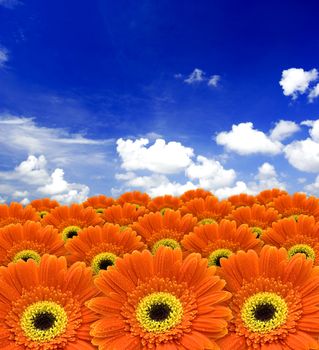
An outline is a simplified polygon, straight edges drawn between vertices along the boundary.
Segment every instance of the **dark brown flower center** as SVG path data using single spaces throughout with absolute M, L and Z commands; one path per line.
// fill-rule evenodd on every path
M 169 315 L 171 311 L 171 309 L 167 304 L 163 303 L 158 303 L 152 305 L 149 310 L 149 316 L 152 320 L 157 321 L 163 321 L 168 318 Z
M 54 324 L 56 320 L 56 317 L 50 312 L 42 312 L 37 314 L 36 314 L 33 321 L 34 327 L 39 330 L 47 330 L 51 328 Z
M 267 321 L 271 320 L 274 316 L 276 311 L 276 308 L 270 303 L 264 303 L 266 304 L 261 304 L 257 306 L 254 312 L 255 319 L 259 321 Z

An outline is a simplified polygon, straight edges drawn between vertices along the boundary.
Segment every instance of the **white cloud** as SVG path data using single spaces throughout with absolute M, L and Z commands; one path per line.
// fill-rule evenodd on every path
M 245 182 L 241 181 L 237 181 L 234 187 L 225 186 L 227 187 L 220 188 L 215 191 L 214 190 L 214 195 L 215 195 L 219 198 L 227 198 L 230 196 L 242 193 L 246 193 L 250 194 L 252 193 L 247 186 Z
M 0 47 L 0 68 L 5 66 L 6 63 L 9 59 L 8 50 L 6 48 L 2 47 Z M 0 4 L 1 6 L 1 2 Z
M 187 177 L 193 180 L 198 179 L 200 187 L 202 187 L 210 190 L 214 190 L 218 188 L 227 186 L 231 185 L 234 181 L 236 177 L 236 172 L 232 169 L 226 170 L 220 163 L 220 162 L 213 159 L 209 159 L 203 156 L 197 156 L 197 164 L 193 163 L 187 168 L 185 173 Z
M 23 198 L 20 202 L 21 204 L 25 206 L 26 204 L 27 206 L 30 202 L 31 201 L 27 198 Z
M 314 69 L 307 71 L 301 68 L 290 68 L 282 71 L 282 77 L 279 83 L 283 90 L 284 96 L 292 96 L 292 99 L 296 99 L 298 96 L 298 94 L 304 94 L 308 89 L 310 83 L 318 79 L 318 70 Z
M 291 136 L 295 133 L 300 130 L 300 128 L 295 122 L 291 121 L 280 120 L 280 121 L 276 123 L 275 128 L 271 131 L 270 135 L 270 139 L 274 141 L 282 141 L 287 138 Z
M 317 98 L 319 95 L 319 82 L 310 92 L 308 96 L 308 98 L 309 102 L 313 102 L 315 98 Z
M 197 68 L 195 68 L 192 73 L 188 76 L 188 78 L 184 80 L 185 83 L 192 84 L 204 81 L 205 77 L 205 73 L 201 69 Z
M 250 122 L 242 123 L 232 126 L 232 130 L 228 132 L 225 131 L 220 133 L 216 136 L 216 140 L 217 144 L 225 146 L 226 150 L 233 151 L 241 155 L 245 155 L 261 153 L 266 154 L 271 154 L 275 155 L 280 153 L 282 149 L 282 144 L 278 141 L 270 139 L 266 134 L 261 131 L 257 130 L 253 128 L 253 123 Z
M 309 184 L 304 187 L 305 191 L 310 195 L 314 195 L 319 196 L 319 175 L 318 175 L 313 183 Z
M 214 75 L 212 76 L 211 76 L 207 84 L 209 85 L 207 86 L 217 87 L 221 77 L 219 76 L 221 75 Z
M 276 188 L 285 189 L 286 185 L 278 180 L 278 175 L 273 165 L 267 162 L 265 162 L 258 168 L 258 172 L 255 178 L 257 182 L 250 183 L 249 186 L 253 192 L 257 193 L 266 189 Z
M 193 149 L 182 145 L 181 143 L 173 141 L 167 143 L 162 139 L 157 139 L 154 144 L 147 148 L 145 146 L 149 144 L 149 140 L 145 138 L 141 138 L 134 141 L 129 139 L 127 141 L 121 138 L 117 140 L 117 151 L 122 160 L 121 166 L 126 170 L 148 170 L 156 173 L 169 174 L 177 173 L 185 169 L 191 162 L 191 158 L 193 155 Z
M 16 191 L 11 195 L 15 198 L 26 197 L 29 193 L 27 192 L 29 191 Z

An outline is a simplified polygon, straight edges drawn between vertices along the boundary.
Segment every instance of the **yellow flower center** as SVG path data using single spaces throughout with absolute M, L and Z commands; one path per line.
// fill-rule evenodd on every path
M 94 257 L 91 262 L 91 264 L 92 270 L 94 274 L 98 274 L 100 271 L 101 270 L 106 270 L 109 266 L 113 266 L 115 263 L 116 258 L 117 258 L 115 254 L 107 252 L 102 252 Z
M 293 246 L 288 250 L 288 257 L 291 258 L 296 254 L 299 253 L 303 254 L 307 257 L 305 258 L 313 259 L 311 260 L 315 261 L 315 252 L 311 246 L 304 244 L 297 244 Z
M 208 256 L 208 266 L 221 266 L 220 263 L 220 259 L 222 258 L 226 258 L 226 259 L 231 255 L 233 254 L 231 250 L 222 248 L 214 251 Z
M 205 218 L 201 220 L 196 224 L 201 225 L 203 225 L 216 223 L 216 221 L 214 219 L 210 218 Z
M 38 214 L 39 215 L 41 219 L 47 215 L 48 213 L 48 211 L 42 211 L 38 212 Z
M 104 212 L 104 209 L 102 208 L 99 208 L 95 209 L 96 213 L 101 214 L 105 213 Z
M 164 246 L 168 247 L 172 249 L 176 249 L 177 248 L 181 249 L 181 247 L 179 243 L 176 240 L 168 238 L 165 238 L 160 240 L 155 243 L 154 244 L 152 248 L 152 252 L 154 255 L 160 246 Z
M 32 250 L 23 250 L 15 254 L 15 255 L 12 260 L 15 263 L 21 259 L 25 261 L 29 260 L 27 259 L 32 259 L 39 263 L 41 259 L 41 257 L 36 251 Z
M 254 227 L 253 226 L 252 231 L 256 236 L 258 238 L 260 238 L 263 232 L 262 228 L 258 227 Z
M 38 301 L 28 306 L 24 311 L 21 317 L 20 322 L 21 327 L 24 332 L 26 337 L 34 341 L 41 342 L 45 342 L 50 340 L 64 333 L 67 326 L 68 320 L 67 315 L 63 307 L 56 303 L 51 301 Z
M 275 293 L 271 292 L 260 292 L 253 295 L 246 300 L 242 307 L 241 312 L 241 317 L 246 327 L 253 332 L 262 333 L 267 333 L 279 327 L 286 322 L 288 314 L 288 307 L 286 301 L 280 296 Z
M 144 297 L 138 304 L 136 310 L 136 318 L 144 329 L 149 332 L 160 333 L 164 332 L 179 324 L 181 322 L 183 315 L 183 308 L 182 304 L 179 299 L 172 294 L 167 292 L 155 292 Z
M 78 235 L 78 233 L 81 229 L 80 227 L 76 226 L 69 226 L 65 228 L 64 228 L 62 232 L 62 238 L 65 242 L 66 241 L 69 239 L 73 238 L 73 237 Z

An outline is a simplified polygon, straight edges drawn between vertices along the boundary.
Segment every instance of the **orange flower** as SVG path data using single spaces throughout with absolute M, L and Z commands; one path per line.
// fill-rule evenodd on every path
M 148 204 L 151 199 L 149 195 L 146 193 L 142 193 L 139 191 L 131 191 L 133 192 L 128 192 L 124 193 L 117 199 L 117 203 L 123 206 L 126 203 L 134 204 L 138 206 L 142 206 L 147 207 Z
M 73 239 L 68 241 L 65 247 L 68 253 L 67 259 L 71 264 L 77 261 L 84 261 L 87 266 L 91 266 L 94 273 L 98 274 L 101 269 L 107 269 L 108 266 L 114 265 L 116 258 L 121 257 L 126 253 L 130 253 L 135 250 L 141 250 L 145 248 L 145 244 L 141 242 L 141 237 L 137 236 L 135 232 L 128 228 L 121 232 L 119 225 L 105 224 L 103 227 L 97 226 L 84 229 L 78 236 Z
M 181 243 L 186 250 L 187 253 L 195 252 L 200 253 L 203 257 L 208 259 L 208 266 L 220 266 L 220 258 L 226 258 L 240 250 L 246 251 L 249 249 L 253 249 L 259 252 L 263 243 L 250 231 L 247 225 L 241 225 L 240 227 L 236 227 L 236 221 L 222 220 L 219 224 L 215 223 L 195 227 L 193 232 L 185 236 Z
M 1 280 L 0 287 L 0 347 L 4 349 L 27 349 L 44 350 L 67 349 L 96 349 L 91 343 L 91 338 L 89 334 L 90 324 L 97 319 L 96 314 L 86 307 L 85 303 L 90 299 L 99 295 L 98 290 L 93 286 L 91 271 L 82 263 L 77 263 L 68 269 L 65 257 L 58 258 L 54 256 L 44 255 L 39 264 L 32 260 L 23 261 L 0 268 L 0 276 Z
M 12 202 L 9 206 L 6 204 L 0 204 L 0 227 L 3 227 L 10 224 L 23 223 L 29 220 L 34 221 L 38 221 L 39 217 L 36 211 L 33 207 L 29 205 L 25 207 L 23 207 L 20 203 Z
M 271 227 L 273 222 L 277 221 L 280 217 L 278 213 L 275 209 L 271 208 L 267 208 L 262 205 L 255 204 L 251 207 L 240 207 L 232 211 L 228 218 L 228 219 L 237 221 L 237 225 L 247 224 L 256 235 L 256 236 L 260 238 L 266 228 Z
M 245 193 L 241 193 L 241 194 L 230 196 L 227 200 L 232 203 L 232 205 L 236 208 L 244 206 L 252 206 L 256 203 L 256 199 L 255 196 L 246 194 Z
M 103 223 L 103 219 L 97 214 L 93 208 L 83 208 L 83 206 L 78 204 L 72 204 L 70 207 L 66 206 L 61 206 L 54 209 L 47 215 L 42 219 L 42 223 L 44 226 L 51 225 L 59 230 L 62 236 L 63 240 L 67 241 L 66 240 L 75 236 L 76 236 L 81 229 L 91 226 L 99 225 Z
M 298 254 L 289 261 L 285 248 L 278 249 L 274 247 L 266 246 L 262 249 L 259 258 L 255 251 L 239 252 L 228 259 L 222 261 L 221 275 L 226 281 L 227 289 L 234 295 L 229 305 L 233 312 L 234 317 L 231 321 L 228 335 L 219 341 L 221 349 L 243 350 L 318 349 L 318 343 L 315 338 L 319 336 L 319 269 L 312 266 L 312 262 Z
M 84 202 L 82 204 L 84 208 L 89 207 L 91 207 L 95 209 L 97 213 L 103 213 L 105 208 L 107 208 L 111 206 L 115 203 L 115 200 L 111 197 L 107 197 L 104 195 L 98 195 L 89 198 Z
M 226 200 L 220 201 L 214 196 L 209 196 L 204 199 L 202 198 L 196 198 L 184 204 L 180 210 L 182 214 L 190 213 L 198 218 L 199 222 L 198 224 L 205 224 L 209 223 L 218 222 L 224 218 L 230 213 L 232 208 L 232 204 Z
M 101 216 L 105 221 L 109 223 L 118 224 L 124 228 L 130 225 L 134 222 L 138 220 L 138 218 L 149 211 L 143 206 L 137 208 L 135 204 L 125 203 L 123 206 L 119 205 L 114 205 L 106 209 Z
M 0 229 L 0 265 L 7 265 L 11 262 L 16 262 L 21 259 L 26 261 L 30 258 L 38 262 L 45 253 L 60 256 L 65 254 L 64 243 L 59 234 L 58 231 L 51 226 L 44 227 L 38 222 L 28 221 L 22 225 L 20 224 L 12 224 Z
M 36 199 L 30 202 L 30 205 L 34 208 L 35 208 L 39 215 L 41 219 L 42 218 L 52 210 L 50 209 L 53 209 L 59 206 L 60 205 L 56 200 L 52 200 L 48 198 L 43 198 L 41 199 Z
M 153 212 L 159 211 L 163 212 L 167 209 L 177 210 L 181 207 L 182 203 L 181 199 L 178 198 L 171 195 L 166 195 L 162 196 L 159 196 L 154 198 L 150 201 L 148 205 L 148 209 Z
M 279 247 L 284 247 L 288 252 L 288 256 L 291 257 L 298 253 L 302 253 L 308 258 L 314 261 L 315 265 L 319 265 L 319 222 L 316 222 L 312 216 L 300 215 L 297 222 L 294 218 L 287 218 L 280 220 L 272 225 L 263 235 L 263 242 Z
M 179 211 L 166 210 L 163 216 L 160 212 L 150 213 L 139 218 L 139 220 L 132 227 L 144 240 L 153 253 L 162 245 L 174 248 L 181 248 L 179 243 L 186 233 L 187 234 L 194 229 L 193 228 L 197 221 L 193 216 L 189 214 L 182 217 Z
M 258 203 L 267 206 L 273 206 L 273 203 L 274 199 L 282 195 L 286 195 L 288 194 L 286 191 L 275 188 L 274 189 L 261 191 L 256 197 Z
M 306 194 L 302 193 L 296 193 L 292 195 L 282 195 L 274 200 L 274 208 L 284 217 L 294 216 L 296 219 L 300 214 L 311 215 L 317 219 L 319 219 L 319 202 L 318 198 L 312 196 L 307 198 Z
M 96 285 L 105 296 L 95 298 L 88 303 L 88 307 L 100 315 L 100 319 L 93 324 L 91 334 L 93 338 L 92 343 L 102 349 L 124 349 L 128 350 L 157 349 L 187 349 L 191 350 L 218 349 L 215 340 L 221 337 L 227 333 L 227 321 L 231 316 L 229 309 L 225 304 L 231 295 L 223 290 L 224 281 L 215 275 L 215 267 L 208 268 L 206 260 L 200 258 L 199 254 L 191 254 L 183 261 L 181 250 L 173 250 L 161 247 L 154 257 L 149 251 L 139 252 L 134 252 L 117 261 L 116 266 L 101 272 L 95 281 Z
M 201 198 L 205 199 L 208 196 L 212 196 L 213 194 L 209 191 L 205 190 L 201 188 L 198 188 L 198 189 L 186 191 L 185 193 L 180 196 L 180 199 L 185 203 L 193 199 L 197 198 Z

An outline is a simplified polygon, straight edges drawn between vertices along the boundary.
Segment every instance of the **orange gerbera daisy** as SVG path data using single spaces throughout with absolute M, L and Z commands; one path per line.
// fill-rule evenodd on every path
M 123 206 L 126 203 L 134 204 L 138 206 L 142 206 L 147 207 L 148 204 L 151 199 L 149 195 L 147 193 L 143 193 L 139 191 L 131 191 L 133 192 L 128 192 L 124 193 L 117 199 L 117 203 Z
M 52 200 L 49 198 L 44 198 L 40 199 L 36 199 L 31 201 L 30 204 L 33 208 L 35 208 L 39 215 L 41 219 L 42 218 L 46 215 L 53 209 L 59 206 L 60 205 L 56 200 Z
M 314 261 L 315 265 L 319 265 L 319 222 L 316 222 L 313 216 L 299 215 L 297 223 L 294 218 L 285 218 L 273 224 L 272 227 L 265 231 L 263 235 L 263 242 L 279 247 L 284 247 L 288 252 L 288 256 L 291 257 L 298 253 L 303 253 L 308 258 Z
M 130 253 L 135 250 L 141 250 L 145 248 L 145 244 L 141 242 L 141 237 L 137 236 L 135 232 L 128 228 L 122 231 L 118 225 L 106 224 L 103 227 L 97 226 L 84 229 L 78 236 L 73 239 L 68 241 L 65 247 L 68 253 L 67 259 L 71 264 L 77 261 L 84 261 L 87 266 L 91 266 L 94 274 L 98 274 L 100 270 L 106 269 L 110 266 L 114 264 L 117 257 L 121 257 L 126 253 Z
M 36 211 L 33 207 L 29 205 L 25 207 L 23 207 L 20 203 L 12 202 L 9 206 L 6 204 L 0 204 L 0 227 L 3 227 L 10 224 L 23 223 L 29 220 L 34 221 L 38 221 L 39 217 Z
M 182 204 L 182 200 L 177 197 L 175 197 L 171 195 L 166 195 L 162 196 L 159 196 L 154 198 L 150 201 L 148 205 L 148 209 L 153 212 L 159 211 L 164 213 L 166 209 L 178 210 L 181 206 Z
M 0 347 L 4 349 L 26 349 L 45 350 L 68 349 L 96 349 L 91 343 L 91 338 L 89 334 L 90 324 L 97 319 L 96 314 L 86 307 L 85 303 L 90 299 L 100 294 L 93 284 L 91 272 L 83 263 L 77 263 L 68 269 L 65 257 L 58 258 L 54 256 L 44 255 L 38 265 L 34 260 L 23 261 L 0 268 L 0 276 L 1 280 L 0 287 Z
M 255 196 L 246 194 L 247 193 L 242 193 L 240 194 L 229 196 L 227 200 L 233 204 L 234 208 L 236 208 L 244 206 L 253 206 L 253 204 L 255 204 L 257 200 L 256 200 Z
M 196 218 L 189 214 L 182 217 L 179 211 L 168 210 L 167 209 L 163 215 L 159 212 L 147 214 L 140 218 L 132 227 L 144 240 L 152 252 L 155 253 L 158 248 L 163 245 L 173 249 L 180 248 L 180 242 L 185 235 L 192 231 L 197 221 Z
M 212 267 L 208 268 L 206 260 L 200 258 L 200 254 L 191 254 L 183 261 L 181 251 L 161 247 L 154 257 L 149 251 L 139 252 L 134 252 L 117 261 L 116 266 L 101 272 L 95 281 L 96 285 L 105 296 L 95 298 L 88 303 L 88 307 L 100 315 L 100 319 L 93 324 L 91 334 L 93 338 L 92 343 L 102 349 L 124 349 L 128 350 L 157 349 L 187 349 L 191 350 L 218 349 L 215 340 L 221 337 L 227 333 L 227 321 L 232 317 L 229 308 L 225 306 L 225 302 L 230 298 L 230 293 L 223 290 L 224 282 L 215 273 L 216 269 Z
M 44 227 L 38 222 L 28 221 L 22 225 L 20 224 L 12 224 L 0 229 L 0 265 L 7 265 L 11 262 L 16 262 L 21 259 L 25 260 L 25 261 L 31 258 L 38 262 L 45 253 L 60 256 L 65 254 L 64 243 L 59 234 L 58 231 L 51 226 Z
M 127 227 L 138 220 L 138 218 L 149 211 L 143 206 L 137 208 L 135 204 L 125 203 L 123 206 L 119 205 L 114 205 L 106 209 L 101 216 L 106 222 L 120 225 L 123 229 Z
M 210 191 L 202 189 L 203 188 L 199 188 L 194 190 L 189 190 L 180 196 L 180 199 L 185 203 L 193 199 L 197 198 L 201 198 L 205 199 L 207 196 L 211 196 L 213 195 Z
M 78 204 L 72 204 L 70 207 L 66 206 L 60 206 L 54 209 L 47 215 L 42 219 L 42 223 L 44 226 L 51 225 L 59 230 L 61 234 L 64 241 L 77 235 L 80 230 L 87 227 L 92 226 L 99 225 L 103 223 L 103 219 L 97 214 L 93 208 L 83 208 L 83 206 Z
M 262 249 L 259 258 L 255 251 L 239 252 L 228 259 L 222 261 L 221 275 L 226 281 L 227 289 L 234 295 L 229 305 L 233 312 L 234 317 L 231 321 L 228 335 L 219 341 L 220 349 L 245 350 L 314 349 L 318 349 L 318 343 L 315 338 L 319 336 L 319 269 L 313 267 L 312 262 L 299 253 L 289 260 L 285 248 L 278 249 L 274 247 L 266 246 Z
M 95 209 L 97 213 L 103 213 L 105 209 L 115 204 L 115 200 L 111 197 L 107 197 L 104 195 L 99 195 L 88 198 L 85 202 L 82 203 L 83 207 L 91 207 Z
M 282 195 L 275 199 L 274 200 L 274 208 L 284 217 L 294 216 L 296 218 L 301 214 L 310 215 L 314 216 L 317 221 L 319 218 L 319 202 L 318 198 L 312 196 L 307 198 L 306 194 L 302 193 L 296 193 L 292 195 Z
M 220 201 L 214 196 L 209 196 L 204 199 L 202 198 L 196 198 L 184 204 L 180 210 L 182 214 L 190 213 L 198 218 L 198 224 L 205 224 L 209 223 L 218 222 L 224 218 L 229 215 L 232 209 L 232 205 L 229 201 L 225 200 Z
M 200 253 L 203 257 L 208 259 L 208 266 L 220 266 L 220 258 L 226 258 L 240 250 L 246 251 L 249 249 L 253 249 L 259 252 L 263 244 L 250 230 L 247 225 L 236 226 L 236 221 L 222 220 L 219 224 L 215 223 L 195 227 L 193 232 L 185 236 L 181 242 L 187 253 L 195 252 Z
M 277 221 L 280 217 L 278 213 L 275 209 L 271 208 L 267 208 L 262 205 L 255 204 L 251 207 L 240 207 L 232 211 L 228 218 L 228 219 L 237 221 L 237 225 L 247 224 L 256 235 L 256 236 L 260 238 L 266 228 L 271 227 L 273 222 Z
M 256 195 L 257 202 L 262 205 L 269 206 L 273 206 L 273 202 L 275 198 L 277 198 L 282 195 L 286 195 L 288 194 L 286 191 L 275 188 L 274 189 L 261 191 L 258 195 Z

